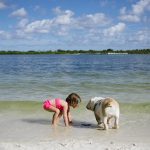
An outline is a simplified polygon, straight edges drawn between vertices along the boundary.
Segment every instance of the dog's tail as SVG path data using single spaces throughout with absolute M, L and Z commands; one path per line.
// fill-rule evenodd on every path
M 111 102 L 107 102 L 105 105 L 105 107 L 112 107 Z
M 112 108 L 114 105 L 118 105 L 118 104 L 114 99 L 110 98 L 106 98 L 103 103 L 104 108 L 108 107 Z
M 107 116 L 107 112 L 108 114 L 111 109 L 113 113 L 113 115 L 114 115 L 118 117 L 119 119 L 119 105 L 114 99 L 110 98 L 106 98 L 103 102 L 102 106 L 103 105 L 102 109 L 103 115 L 103 116 Z

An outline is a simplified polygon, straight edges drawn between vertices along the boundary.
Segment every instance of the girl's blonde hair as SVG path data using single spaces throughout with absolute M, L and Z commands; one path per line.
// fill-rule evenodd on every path
M 81 98 L 75 93 L 70 94 L 66 99 L 66 102 L 69 104 L 76 104 L 81 103 Z

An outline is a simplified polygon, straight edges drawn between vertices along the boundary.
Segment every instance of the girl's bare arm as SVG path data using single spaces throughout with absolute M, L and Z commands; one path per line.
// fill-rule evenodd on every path
M 69 123 L 72 123 L 72 120 L 70 112 L 70 108 L 68 108 L 67 114 Z
M 66 104 L 63 108 L 63 115 L 64 121 L 66 126 L 69 126 L 68 123 L 67 110 L 67 106 Z

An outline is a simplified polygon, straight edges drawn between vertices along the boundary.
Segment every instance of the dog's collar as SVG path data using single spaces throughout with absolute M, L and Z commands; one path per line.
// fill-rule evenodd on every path
M 100 101 L 96 102 L 94 106 L 93 110 L 94 112 L 97 105 Z

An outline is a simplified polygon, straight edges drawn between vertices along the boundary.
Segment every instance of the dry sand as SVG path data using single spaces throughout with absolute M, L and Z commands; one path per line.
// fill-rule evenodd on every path
M 127 142 L 109 141 L 101 142 L 90 140 L 81 140 L 68 139 L 64 140 L 49 140 L 37 142 L 4 142 L 0 143 L 0 150 L 49 150 L 47 149 L 52 150 L 149 150 L 150 148 L 150 143 L 145 143 Z

